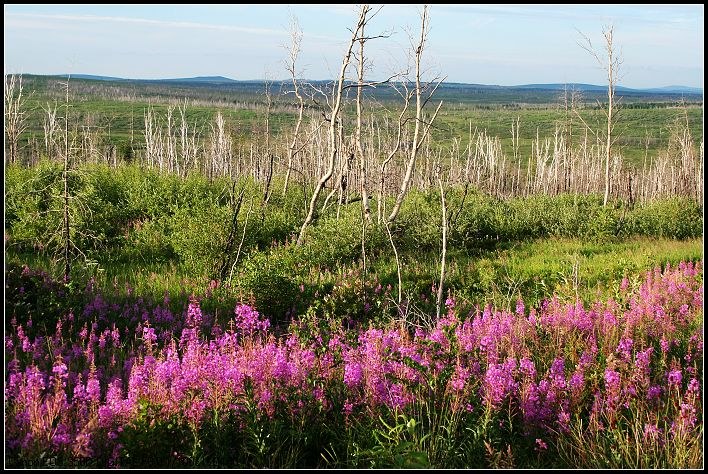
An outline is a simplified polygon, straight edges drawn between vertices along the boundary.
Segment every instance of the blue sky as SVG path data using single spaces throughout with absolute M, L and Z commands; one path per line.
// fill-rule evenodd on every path
M 296 16 L 304 35 L 300 58 L 301 78 L 330 79 L 336 75 L 355 19 L 355 5 L 4 5 L 4 68 L 6 73 L 46 74 L 77 73 L 146 79 L 220 75 L 240 80 L 288 77 L 284 65 L 288 46 L 290 15 Z M 424 61 L 427 77 L 447 76 L 446 81 L 506 85 L 558 82 L 606 83 L 605 74 L 592 57 L 577 44 L 585 33 L 601 51 L 603 26 L 614 24 L 615 43 L 622 56 L 621 85 L 640 88 L 670 85 L 703 86 L 704 5 L 434 5 L 430 7 L 430 31 Z M 371 79 L 380 79 L 406 67 L 411 35 L 418 34 L 420 5 L 385 5 L 370 22 L 367 34 L 392 33 L 390 37 L 367 42 Z

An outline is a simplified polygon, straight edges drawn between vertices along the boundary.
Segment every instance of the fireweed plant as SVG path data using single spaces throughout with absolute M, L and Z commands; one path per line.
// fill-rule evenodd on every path
M 134 304 L 109 304 L 90 284 L 84 291 L 89 304 L 38 302 L 34 308 L 22 299 L 23 286 L 12 289 L 13 311 L 5 317 L 5 411 L 6 465 L 18 467 L 473 467 L 702 467 L 703 305 L 702 263 L 683 262 L 676 267 L 655 268 L 636 281 L 623 280 L 614 297 L 588 306 L 554 297 L 531 309 L 519 300 L 514 311 L 500 311 L 489 306 L 464 313 L 450 296 L 443 317 L 418 327 L 401 321 L 353 326 L 346 320 L 319 317 L 314 311 L 293 318 L 286 329 L 277 331 L 252 305 L 238 303 L 226 325 L 202 310 L 199 298 L 193 296 L 181 312 L 173 312 L 168 301 L 152 306 L 139 299 Z M 63 285 L 25 267 L 18 281 L 59 291 Z M 52 307 L 60 316 L 50 317 Z

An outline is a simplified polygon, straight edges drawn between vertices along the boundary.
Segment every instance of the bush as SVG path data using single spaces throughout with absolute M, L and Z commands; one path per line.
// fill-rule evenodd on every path
M 361 229 L 360 208 L 358 203 L 341 206 L 339 219 L 334 216 L 328 216 L 320 217 L 314 225 L 307 230 L 307 238 L 303 249 L 305 253 L 302 258 L 312 265 L 334 266 L 344 262 L 349 263 L 359 258 L 361 254 Z
M 51 240 L 51 236 L 56 230 L 60 224 L 60 213 L 54 210 L 55 197 L 60 193 L 59 184 L 61 177 L 61 166 L 57 163 L 43 161 L 37 167 L 25 170 L 16 165 L 7 167 L 5 198 L 6 213 L 5 230 L 7 235 L 8 245 L 16 248 L 21 251 L 45 251 Z
M 501 201 L 494 201 L 488 197 L 476 194 L 469 197 L 451 229 L 451 243 L 459 242 L 466 247 L 478 247 L 490 242 L 496 241 L 500 238 L 507 239 L 514 238 L 513 232 L 519 230 L 506 221 L 510 217 L 507 204 Z M 440 224 L 438 224 L 438 240 L 442 239 L 441 234 Z
M 271 318 L 275 322 L 285 320 L 292 310 L 299 293 L 299 286 L 292 276 L 297 270 L 293 250 L 286 248 L 271 252 L 253 252 L 247 257 L 235 278 L 235 285 L 247 295 L 252 297 L 256 309 L 261 313 Z
M 200 208 L 184 207 L 175 209 L 166 226 L 166 239 L 178 257 L 181 264 L 186 270 L 197 275 L 208 275 L 212 272 L 218 258 L 223 252 L 228 230 L 227 226 L 231 221 L 230 211 L 228 207 L 215 205 L 206 200 Z
M 637 206 L 628 217 L 626 226 L 622 233 L 624 235 L 641 235 L 682 239 L 700 237 L 703 233 L 703 210 L 700 204 L 692 199 L 677 197 L 672 197 Z

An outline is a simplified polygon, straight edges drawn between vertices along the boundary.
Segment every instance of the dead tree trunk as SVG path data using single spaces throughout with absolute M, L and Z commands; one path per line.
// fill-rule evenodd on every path
M 441 312 L 444 280 L 445 276 L 447 240 L 447 217 L 443 183 L 440 175 L 441 173 L 438 169 L 438 182 L 440 190 L 441 201 L 442 233 L 441 270 L 437 296 L 436 309 L 437 316 L 439 319 Z
M 67 77 L 66 85 L 65 108 L 64 147 L 64 164 L 62 176 L 63 186 L 63 237 L 64 281 L 68 283 L 70 276 L 70 269 L 71 265 L 70 258 L 70 225 L 69 202 L 69 186 L 68 182 L 69 162 L 69 155 L 70 149 L 69 145 L 68 120 L 69 96 L 69 77 Z
M 367 21 L 368 8 L 364 5 L 360 10 L 356 29 L 353 31 L 352 36 L 342 62 L 337 85 L 333 92 L 331 111 L 329 120 L 329 157 L 326 171 L 318 181 L 310 201 L 308 213 L 300 230 L 296 243 L 298 246 L 302 245 L 307 227 L 312 221 L 314 217 L 317 205 L 317 201 L 322 190 L 333 174 L 335 166 L 335 160 L 338 152 L 337 139 L 337 125 L 342 99 L 342 93 L 344 85 L 345 74 L 351 58 L 353 46 L 357 40 L 359 33 Z
M 413 92 L 408 90 L 404 81 L 403 85 L 405 93 L 401 94 L 404 101 L 404 106 L 398 118 L 397 127 L 397 134 L 395 143 L 385 160 L 382 161 L 380 167 L 380 177 L 378 198 L 377 207 L 377 222 L 381 223 L 382 217 L 385 212 L 384 205 L 384 188 L 386 167 L 393 158 L 400 148 L 403 130 L 405 123 L 404 117 L 407 111 Z
M 270 148 L 270 118 L 272 103 L 271 83 L 266 76 L 265 85 L 266 111 L 265 126 L 265 152 L 268 159 L 268 168 L 266 176 L 266 180 L 264 186 L 263 198 L 261 206 L 261 220 L 263 220 L 265 208 L 267 205 L 271 195 L 270 188 L 272 178 L 274 157 L 275 157 Z
M 610 168 L 611 150 L 613 142 L 612 133 L 615 123 L 615 89 L 617 81 L 619 68 L 622 61 L 615 53 L 613 41 L 613 25 L 603 29 L 603 35 L 605 40 L 606 62 L 602 59 L 597 51 L 593 48 L 590 40 L 587 36 L 583 35 L 586 43 L 579 45 L 592 55 L 603 69 L 607 72 L 608 78 L 608 104 L 606 113 L 607 121 L 605 147 L 605 177 L 603 206 L 606 206 L 610 192 Z
M 238 227 L 238 217 L 241 207 L 245 190 L 245 187 L 242 187 L 237 198 L 235 198 L 235 192 L 236 182 L 235 179 L 232 183 L 232 221 L 224 250 L 219 264 L 217 268 L 216 275 L 221 281 L 225 281 L 228 276 L 230 267 L 230 257 L 233 251 Z
M 22 76 L 13 74 L 4 78 L 5 82 L 4 86 L 5 98 L 5 130 L 9 154 L 8 158 L 10 163 L 16 163 L 18 160 L 19 146 L 19 138 L 26 128 L 26 120 L 24 108 L 23 88 L 22 83 Z
M 362 92 L 363 84 L 365 59 L 364 54 L 364 47 L 366 40 L 364 36 L 364 25 L 362 25 L 361 32 L 361 36 L 359 40 L 358 83 L 356 101 L 356 105 L 357 117 L 355 133 L 355 141 L 356 151 L 359 162 L 360 184 L 360 188 L 362 200 L 362 210 L 364 218 L 367 220 L 371 219 L 367 186 L 366 183 L 366 164 L 361 139 L 362 115 Z
M 290 59 L 287 68 L 291 75 L 293 86 L 293 92 L 298 101 L 298 116 L 293 134 L 293 138 L 289 146 L 288 151 L 287 169 L 282 192 L 283 197 L 286 195 L 291 173 L 294 158 L 297 152 L 296 150 L 299 133 L 302 122 L 304 109 L 304 101 L 299 89 L 299 85 L 297 79 L 296 61 L 299 54 L 302 34 L 294 17 L 291 22 L 291 31 L 292 43 L 290 51 Z
M 412 145 L 410 151 L 410 155 L 404 178 L 391 213 L 388 218 L 388 222 L 393 222 L 396 218 L 400 210 L 401 205 L 409 187 L 418 152 L 418 151 L 430 129 L 442 105 L 442 100 L 428 123 L 424 122 L 423 117 L 423 109 L 426 104 L 442 81 L 441 78 L 437 83 L 426 99 L 422 101 L 421 72 L 421 59 L 425 44 L 429 25 L 429 19 L 427 13 L 427 6 L 425 6 L 421 18 L 421 32 L 420 39 L 415 54 L 416 77 L 415 80 L 416 85 L 415 89 L 416 101 L 416 115 L 413 139 Z M 423 125 L 421 132 L 421 124 Z

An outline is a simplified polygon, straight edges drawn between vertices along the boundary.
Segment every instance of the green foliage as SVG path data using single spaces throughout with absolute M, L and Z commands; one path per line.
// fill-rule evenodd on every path
M 81 211 L 76 213 L 77 220 L 74 224 L 81 235 L 90 235 L 91 238 L 76 243 L 78 247 L 86 251 L 93 250 L 93 255 L 123 245 L 125 236 L 124 231 L 128 224 L 138 217 L 137 209 L 129 204 L 127 188 L 123 182 L 112 177 L 114 173 L 106 167 L 92 167 L 86 169 L 82 174 L 85 178 L 85 182 L 77 191 L 77 196 L 83 203 Z
M 378 426 L 374 428 L 372 433 L 376 444 L 368 449 L 354 451 L 352 463 L 357 467 L 380 468 L 397 468 L 414 469 L 429 468 L 430 465 L 427 452 L 423 449 L 423 444 L 428 435 L 422 435 L 420 426 L 414 418 L 410 418 L 402 413 L 393 413 L 393 423 L 389 423 L 381 416 L 379 417 Z
M 139 402 L 139 411 L 136 417 L 119 432 L 118 441 L 122 444 L 120 463 L 120 468 L 149 467 L 172 468 L 186 467 L 195 468 L 272 468 L 321 467 L 322 461 L 321 453 L 323 444 L 327 438 L 328 424 L 320 415 L 304 411 L 299 415 L 291 413 L 285 400 L 270 417 L 257 408 L 258 402 L 251 399 L 252 393 L 247 389 L 244 401 L 245 409 L 241 411 L 214 411 L 213 415 L 197 421 L 178 416 L 166 418 L 160 414 L 160 406 L 153 405 L 144 400 Z M 313 400 L 306 400 L 307 407 Z
M 87 165 L 78 168 L 71 176 L 72 239 L 87 258 L 75 259 L 72 277 L 96 277 L 104 286 L 121 280 L 159 298 L 167 290 L 173 297 L 180 291 L 191 293 L 182 283 L 178 292 L 174 282 L 190 280 L 206 286 L 223 260 L 232 278 L 233 296 L 253 296 L 259 310 L 278 320 L 287 320 L 290 309 L 301 315 L 317 300 L 322 301 L 316 312 L 359 321 L 396 316 L 392 297 L 384 301 L 371 290 L 376 284 L 392 285 L 391 296 L 398 293 L 395 260 L 385 226 L 372 221 L 365 225 L 366 283 L 360 270 L 342 279 L 351 269 L 362 269 L 362 225 L 360 201 L 338 207 L 335 201 L 308 229 L 304 246 L 289 245 L 299 229 L 307 201 L 301 189 L 292 185 L 283 197 L 281 181 L 273 180 L 269 204 L 263 205 L 263 189 L 249 177 L 239 180 L 234 186 L 226 179 L 211 181 L 197 174 L 184 178 L 134 166 Z M 556 292 L 565 297 L 589 300 L 615 280 L 665 262 L 702 258 L 695 239 L 702 237 L 702 209 L 699 203 L 681 197 L 631 207 L 617 201 L 603 207 L 601 196 L 533 196 L 504 200 L 489 197 L 470 188 L 466 194 L 457 186 L 446 190 L 449 220 L 448 261 L 445 289 L 471 304 L 493 303 L 501 307 L 513 307 L 519 295 L 534 304 Z M 10 258 L 61 270 L 51 259 L 60 247 L 61 165 L 46 161 L 31 169 L 9 164 L 6 175 L 6 243 Z M 425 310 L 435 301 L 432 286 L 438 280 L 441 243 L 439 191 L 411 191 L 391 231 L 401 261 L 404 299 Z M 232 202 L 243 189 L 244 195 L 230 249 L 226 251 L 233 218 Z M 636 235 L 651 237 L 637 240 Z
M 197 464 L 195 459 L 190 459 L 193 449 L 194 436 L 189 426 L 177 418 L 167 419 L 158 415 L 161 407 L 152 405 L 146 401 L 140 401 L 138 414 L 130 423 L 126 425 L 119 437 L 120 442 L 123 446 L 121 452 L 120 466 L 126 468 L 169 468 L 193 466 Z
M 26 216 L 32 212 L 32 209 L 37 207 L 42 200 L 38 196 L 32 198 L 31 202 L 28 202 L 31 195 L 27 192 L 28 188 L 35 188 L 39 189 L 46 188 L 39 183 L 29 186 L 28 185 L 35 175 L 39 174 L 39 168 L 28 168 L 16 166 L 6 166 L 5 171 L 5 228 L 15 229 L 15 233 L 22 237 L 23 233 L 30 229 L 22 229 L 22 227 L 27 225 L 28 218 Z M 44 181 L 54 181 L 50 178 Z
M 167 217 L 153 220 L 145 219 L 136 220 L 130 224 L 130 230 L 125 239 L 125 246 L 120 249 L 113 249 L 112 260 L 115 262 L 121 262 L 138 263 L 142 265 L 161 263 L 167 263 L 173 260 L 177 260 L 177 255 L 165 231 L 166 227 L 165 221 Z
M 286 250 L 278 252 L 267 253 L 255 252 L 249 255 L 243 263 L 233 281 L 237 288 L 243 292 L 246 297 L 252 298 L 256 308 L 260 313 L 278 321 L 284 321 L 290 315 L 299 292 L 299 286 L 293 277 L 293 256 L 294 252 Z
M 495 201 L 480 194 L 472 193 L 467 199 L 460 210 L 460 204 L 452 203 L 450 207 L 457 215 L 451 227 L 450 240 L 451 245 L 459 244 L 466 247 L 487 246 L 491 243 L 501 238 L 510 238 L 511 234 L 500 236 L 499 231 L 506 225 L 507 214 L 504 213 L 504 204 L 500 201 Z
M 41 251 L 45 250 L 52 234 L 56 232 L 60 224 L 60 214 L 55 205 L 60 192 L 61 166 L 57 163 L 44 161 L 40 163 L 37 167 L 29 169 L 13 166 L 6 167 L 5 192 L 6 219 L 5 224 L 7 245 L 23 251 L 32 250 Z
M 638 206 L 628 215 L 626 228 L 622 235 L 642 235 L 681 239 L 697 237 L 703 234 L 703 210 L 701 205 L 694 200 L 678 197 L 673 197 Z
M 415 250 L 422 251 L 440 248 L 441 242 L 441 206 L 439 192 L 434 190 L 425 193 L 418 191 L 412 191 L 407 195 L 395 225 L 392 229 L 397 246 L 402 250 Z
M 227 226 L 230 222 L 230 210 L 224 206 L 217 206 L 205 200 L 199 208 L 179 207 L 175 208 L 165 229 L 166 239 L 185 269 L 192 274 L 203 275 L 208 275 L 214 264 L 216 258 L 223 250 L 227 234 Z
M 13 320 L 21 322 L 33 320 L 34 329 L 27 328 L 31 335 L 38 330 L 44 330 L 54 328 L 58 319 L 64 315 L 73 311 L 78 312 L 83 304 L 83 287 L 78 282 L 60 283 L 50 278 L 49 274 L 42 272 L 36 272 L 10 261 L 5 268 L 5 326 L 8 331 Z
M 552 238 L 513 243 L 475 259 L 470 259 L 458 253 L 451 254 L 451 261 L 457 261 L 458 265 L 451 265 L 447 280 L 458 298 L 480 305 L 490 303 L 502 308 L 514 308 L 517 299 L 521 297 L 528 303 L 534 305 L 555 293 L 560 297 L 574 300 L 577 296 L 587 303 L 607 291 L 626 276 L 636 275 L 668 262 L 674 265 L 683 260 L 695 261 L 702 259 L 702 240 L 680 241 L 635 238 L 622 241 L 595 242 L 577 239 Z
M 344 262 L 350 262 L 356 259 L 361 253 L 361 243 L 360 239 L 361 231 L 360 207 L 358 203 L 347 205 L 342 207 L 339 218 L 335 216 L 323 216 L 319 218 L 316 225 L 307 230 L 306 253 L 305 258 L 313 265 L 333 265 Z

